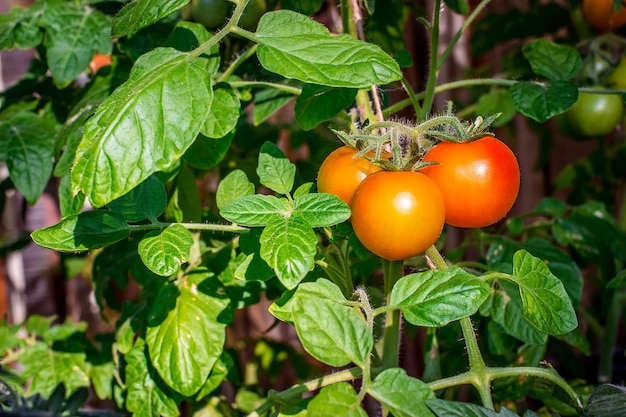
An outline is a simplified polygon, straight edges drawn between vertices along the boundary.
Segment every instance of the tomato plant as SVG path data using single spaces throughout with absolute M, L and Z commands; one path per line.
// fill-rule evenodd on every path
M 416 172 L 408 172 L 380 171 L 365 178 L 356 190 L 352 203 L 352 216 L 351 221 L 356 235 L 366 248 L 384 259 L 392 261 L 402 260 L 421 254 L 438 240 L 443 228 L 445 208 L 442 196 L 436 185 L 423 174 Z
M 319 192 L 328 193 L 336 195 L 343 201 L 350 205 L 353 196 L 359 184 L 368 176 L 373 173 L 382 169 L 363 157 L 355 157 L 357 150 L 348 146 L 342 146 L 334 151 L 325 158 L 318 171 L 317 186 Z
M 434 181 L 442 192 L 445 204 L 446 223 L 458 227 L 471 228 L 488 226 L 500 220 L 509 212 L 516 200 L 520 185 L 520 172 L 517 160 L 512 151 L 501 141 L 493 137 L 486 137 L 467 143 L 458 143 L 444 142 L 435 146 L 424 155 L 424 162 L 435 162 L 439 164 L 426 166 L 422 172 Z
M 567 119 L 573 131 L 583 136 L 598 136 L 605 135 L 613 131 L 622 120 L 623 110 L 623 99 L 621 94 L 609 94 L 581 92 L 576 102 L 567 112 Z
M 43 317 L 18 308 L 0 322 L 0 402 L 1 412 L 40 407 L 73 416 L 88 397 L 125 415 L 199 416 L 378 415 L 441 417 L 452 415 L 597 415 L 607 397 L 623 405 L 619 387 L 601 383 L 621 381 L 615 364 L 624 302 L 626 224 L 617 204 L 606 207 L 591 198 L 601 193 L 623 194 L 623 140 L 610 145 L 611 160 L 591 156 L 544 188 L 576 185 L 576 205 L 549 198 L 497 228 L 441 234 L 447 217 L 460 207 L 478 227 L 504 216 L 518 193 L 519 173 L 507 147 L 490 135 L 509 131 L 521 150 L 541 147 L 540 176 L 552 167 L 546 153 L 553 141 L 547 120 L 566 111 L 583 91 L 581 50 L 605 47 L 617 55 L 624 48 L 619 33 L 584 40 L 589 28 L 561 2 L 534 2 L 499 13 L 485 0 L 433 0 L 429 13 L 409 1 L 269 1 L 231 0 L 210 11 L 211 22 L 189 21 L 189 0 L 132 0 L 121 2 L 35 0 L 29 8 L 14 8 L 0 17 L 0 49 L 29 50 L 33 60 L 24 77 L 0 94 L 0 201 L 11 230 L 42 208 L 51 224 L 0 237 L 0 259 L 19 254 L 25 244 L 36 243 L 47 258 L 54 258 L 55 290 L 71 292 L 56 316 Z M 480 174 L 448 175 L 439 183 L 425 174 L 485 158 L 499 171 L 480 189 Z M 111 70 L 88 72 L 89 62 L 95 54 L 111 55 Z M 328 157 L 338 140 L 377 159 L 375 166 L 344 148 Z M 16 282 L 12 301 L 23 299 L 31 286 Z M 456 47 L 473 54 L 471 66 L 459 63 Z M 613 174 L 602 181 L 577 177 L 592 171 Z M 0 276 L 20 274 L 14 267 L 0 270 Z M 416 33 L 420 42 L 405 42 L 405 33 Z M 427 156 L 440 164 L 424 168 L 423 156 Z
M 583 16 L 588 23 L 600 31 L 615 30 L 626 24 L 626 8 L 621 3 L 618 10 L 615 10 L 613 0 L 583 0 L 582 8 Z

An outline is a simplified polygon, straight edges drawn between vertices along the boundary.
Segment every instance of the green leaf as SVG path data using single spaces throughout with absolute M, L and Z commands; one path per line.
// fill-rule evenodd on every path
M 353 417 L 367 417 L 367 414 L 361 406 L 361 401 L 354 389 L 351 385 L 345 382 L 340 382 L 325 387 L 307 404 L 308 415 L 318 417 L 334 417 L 338 416 Z
M 552 117 L 565 111 L 575 103 L 578 97 L 578 90 L 575 84 L 567 81 L 553 81 L 541 84 L 530 82 L 521 82 L 516 84 L 511 87 L 511 95 L 517 109 L 523 114 L 541 123 L 546 121 Z
M 375 379 L 368 389 L 368 393 L 386 407 L 397 417 L 421 417 L 434 416 L 427 407 L 425 401 L 435 398 L 434 392 L 423 382 L 418 379 L 408 376 L 405 370 L 398 368 L 391 368 L 380 373 Z
M 58 192 L 59 206 L 61 217 L 65 217 L 78 214 L 84 209 L 85 203 L 85 196 L 81 193 L 73 195 L 71 191 L 71 185 L 69 173 L 60 178 Z
M 113 37 L 120 37 L 134 34 L 142 28 L 158 21 L 181 8 L 187 4 L 190 0 L 133 0 L 124 7 L 114 18 L 112 32 Z
M 156 221 L 159 216 L 164 213 L 167 202 L 167 197 L 163 183 L 154 176 L 150 176 L 140 184 L 128 193 L 108 204 L 109 210 L 122 214 L 128 222 L 140 222 L 147 219 Z
M 293 212 L 301 215 L 313 227 L 329 227 L 349 219 L 351 215 L 351 211 L 348 205 L 342 201 L 335 195 L 329 194 L 313 193 L 315 194 L 305 194 L 295 198 L 293 205 Z
M 64 87 L 77 78 L 82 72 L 86 70 L 95 52 L 107 54 L 111 52 L 113 44 L 110 34 L 111 28 L 110 19 L 104 14 L 90 7 L 74 5 L 73 3 L 49 3 L 42 16 L 42 23 L 46 30 L 45 43 L 47 61 L 55 84 L 60 87 Z
M 476 103 L 475 115 L 483 116 L 501 113 L 492 125 L 495 127 L 504 125 L 510 122 L 515 115 L 516 111 L 515 105 L 511 96 L 510 91 L 502 89 L 498 89 L 486 94 L 481 95 Z
M 519 416 L 505 407 L 501 407 L 499 412 L 476 405 L 476 404 L 438 399 L 430 399 L 426 401 L 426 405 L 439 417 L 516 417 Z
M 236 94 L 230 88 L 218 88 L 214 90 L 214 97 L 211 107 L 211 111 L 208 115 L 200 132 L 206 137 L 216 139 L 224 137 L 234 129 L 240 116 L 240 103 Z
M 174 399 L 172 394 L 163 383 L 148 362 L 147 354 L 143 340 L 140 339 L 131 350 L 124 358 L 126 363 L 125 369 L 127 394 L 126 395 L 126 408 L 136 417 L 177 417 L 179 413 L 177 402 Z
M 469 3 L 465 0 L 445 0 L 445 3 L 454 11 L 462 15 L 468 15 L 470 10 L 470 8 Z
M 225 176 L 221 181 L 218 186 L 216 194 L 216 205 L 221 210 L 229 204 L 243 197 L 247 196 L 254 195 L 255 189 L 254 185 L 249 181 L 247 176 L 243 170 L 237 169 Z
M 87 373 L 86 354 L 80 351 L 76 352 L 57 351 L 50 348 L 46 343 L 40 342 L 36 342 L 35 344 L 24 351 L 19 358 L 21 363 L 24 367 L 22 376 L 27 379 L 32 377 L 32 381 L 28 392 L 32 394 L 38 393 L 47 398 L 59 384 L 63 384 L 68 392 L 73 392 L 80 387 L 88 387 L 90 383 Z
M 239 240 L 239 246 L 243 254 L 246 255 L 246 259 L 238 266 L 235 272 L 235 278 L 243 280 L 257 280 L 264 281 L 275 276 L 275 274 L 271 267 L 260 257 L 260 237 L 263 230 L 258 229 L 252 229 L 246 233 L 240 235 Z
M 292 212 L 292 207 L 286 199 L 276 197 L 271 195 L 255 194 L 242 197 L 226 205 L 220 211 L 221 216 L 227 220 L 240 225 L 251 227 L 264 226 L 277 217 L 289 217 Z
M 305 84 L 300 95 L 297 97 L 295 105 L 295 119 L 297 124 L 304 130 L 310 130 L 316 127 L 320 124 L 334 117 L 342 110 L 352 105 L 356 96 L 357 90 L 344 88 L 335 88 L 312 84 Z
M 0 14 L 0 50 L 5 49 L 12 49 L 16 46 L 21 49 L 30 49 L 39 45 L 43 38 L 43 33 L 36 22 L 39 17 L 38 13 L 40 12 L 39 7 L 35 4 L 28 8 L 17 7 L 13 7 L 8 13 Z
M 171 47 L 184 52 L 189 52 L 195 49 L 202 44 L 208 41 L 213 35 L 200 23 L 191 22 L 182 20 L 178 22 L 173 30 L 165 41 L 164 46 Z M 219 69 L 221 61 L 218 43 L 197 58 L 202 64 L 208 73 L 212 75 L 216 75 Z
M 269 220 L 261 236 L 261 258 L 267 262 L 269 266 L 273 268 L 280 282 L 288 289 L 294 288 L 306 275 L 313 268 L 317 242 L 317 237 L 309 223 L 299 215 L 288 217 L 274 217 Z
M 281 0 L 281 9 L 287 9 L 296 11 L 305 15 L 312 15 L 318 12 L 324 3 L 324 0 Z
M 139 254 L 144 264 L 154 273 L 161 276 L 170 276 L 179 270 L 181 264 L 185 262 L 189 259 L 191 247 L 194 245 L 194 239 L 190 232 L 182 224 L 171 224 L 161 232 L 157 231 L 151 232 L 144 236 L 140 242 L 138 248 Z
M 564 81 L 569 80 L 576 76 L 582 67 L 582 60 L 578 51 L 573 47 L 566 45 L 558 45 L 546 39 L 537 39 L 524 46 L 523 51 L 524 56 L 530 63 L 532 69 L 535 74 L 541 75 L 553 81 L 562 80 Z
M 274 191 L 280 194 L 286 195 L 292 190 L 294 183 L 296 168 L 276 145 L 270 142 L 265 142 L 261 148 L 259 156 L 258 165 L 256 171 L 262 184 Z
M 331 35 L 325 27 L 306 16 L 286 10 L 265 13 L 259 23 L 256 34 L 259 44 L 257 55 L 263 67 L 286 78 L 292 78 L 307 83 L 336 87 L 367 88 L 373 85 L 386 84 L 400 79 L 402 74 L 398 65 L 394 60 L 377 46 L 360 41 L 348 35 Z
M 269 312 L 281 321 L 290 322 L 294 322 L 294 317 L 292 311 L 298 298 L 304 299 L 309 302 L 316 302 L 320 299 L 342 303 L 347 301 L 339 287 L 328 279 L 320 278 L 314 282 L 305 282 L 299 285 L 295 291 L 286 291 L 280 298 L 270 305 Z
M 268 118 L 294 99 L 294 95 L 291 93 L 277 89 L 265 89 L 267 90 L 262 90 L 255 94 L 255 100 L 252 114 L 254 126 L 258 126 L 268 119 Z
M 195 139 L 210 110 L 213 96 L 210 76 L 197 61 L 189 61 L 187 54 L 167 48 L 158 48 L 139 58 L 131 71 L 128 81 L 118 88 L 101 105 L 85 126 L 84 137 L 78 148 L 71 178 L 74 192 L 83 191 L 95 207 L 101 206 L 127 193 L 153 173 L 161 170 L 166 171 L 174 165 Z
M 523 305 L 518 287 L 514 284 L 505 280 L 498 280 L 498 286 L 492 289 L 491 298 L 481 308 L 482 315 L 489 315 L 494 321 L 500 325 L 505 333 L 518 339 L 526 343 L 534 345 L 540 345 L 545 343 L 547 339 L 547 334 L 537 328 L 527 320 L 523 313 Z
M 32 113 L 22 112 L 17 114 L 7 121 L 0 124 L 0 160 L 6 161 L 9 174 L 14 185 L 24 196 L 29 204 L 34 204 L 38 199 L 49 181 L 53 168 L 54 136 L 56 125 L 48 119 Z
M 202 221 L 202 207 L 200 193 L 194 172 L 187 165 L 181 165 L 173 185 L 170 186 L 170 192 L 169 199 L 166 211 L 166 216 L 178 222 L 198 222 Z
M 234 361 L 231 355 L 230 355 L 224 350 L 221 355 L 215 363 L 209 376 L 200 391 L 196 394 L 195 398 L 199 400 L 207 396 L 220 387 L 221 383 L 225 380 L 231 370 L 234 366 Z
M 617 417 L 622 413 L 626 399 L 626 387 L 612 384 L 603 384 L 596 387 L 590 397 L 585 407 L 585 415 L 599 417 Z
M 365 357 L 370 355 L 373 345 L 373 337 L 366 324 L 355 309 L 324 298 L 308 297 L 297 297 L 292 310 L 296 330 L 305 350 L 314 357 L 325 364 L 337 367 L 344 366 L 353 363 L 360 367 L 364 366 Z
M 576 314 L 561 281 L 552 274 L 545 263 L 540 259 L 534 257 L 524 250 L 520 250 L 514 254 L 514 267 L 513 274 L 516 282 L 519 286 L 523 305 L 524 316 L 539 329 L 549 334 L 557 335 L 566 333 L 576 328 L 578 324 Z
M 431 270 L 424 272 L 411 274 L 403 277 L 395 285 L 391 292 L 390 305 L 396 306 L 402 309 L 405 319 L 414 325 L 432 327 L 438 327 L 467 316 L 474 314 L 489 295 L 489 286 L 478 278 L 466 272 L 462 269 L 454 267 L 442 270 Z
M 92 210 L 69 216 L 54 225 L 34 231 L 30 236 L 38 245 L 61 252 L 78 252 L 91 250 L 107 246 L 128 238 L 130 233 L 130 229 L 124 218 L 116 213 L 100 210 Z
M 230 320 L 228 316 L 229 300 L 223 296 L 218 280 L 205 271 L 198 270 L 186 276 L 177 283 L 164 286 L 159 292 L 153 305 L 148 321 L 146 340 L 149 349 L 151 361 L 159 374 L 168 385 L 185 396 L 192 395 L 201 389 L 222 352 L 225 339 L 225 328 Z
M 206 170 L 213 168 L 223 160 L 229 149 L 235 133 L 232 131 L 220 139 L 214 139 L 208 138 L 201 134 L 196 139 L 183 156 L 184 161 L 189 165 L 195 168 Z M 214 101 L 213 105 L 218 104 Z

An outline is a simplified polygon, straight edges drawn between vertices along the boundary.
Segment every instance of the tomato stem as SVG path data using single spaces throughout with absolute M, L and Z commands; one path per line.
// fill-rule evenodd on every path
M 385 311 L 385 322 L 384 333 L 382 341 L 382 361 L 383 369 L 386 369 L 398 366 L 398 358 L 400 345 L 401 323 L 401 311 L 397 309 Z M 386 306 L 390 303 L 391 292 L 396 282 L 403 276 L 404 266 L 404 261 L 391 261 L 383 260 L 384 286 L 384 291 L 386 299 Z

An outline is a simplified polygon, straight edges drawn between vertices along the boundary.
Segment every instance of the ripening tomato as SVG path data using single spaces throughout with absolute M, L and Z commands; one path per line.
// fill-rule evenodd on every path
M 423 158 L 424 161 L 440 163 L 425 167 L 420 171 L 430 178 L 441 190 L 445 203 L 446 223 L 453 226 L 468 228 L 484 227 L 495 223 L 504 217 L 512 207 L 518 195 L 520 184 L 520 174 L 518 162 L 512 151 L 501 140 L 488 136 L 469 143 L 459 143 L 443 142 L 430 149 Z
M 354 158 L 357 150 L 348 146 L 342 146 L 329 154 L 323 162 L 318 172 L 317 187 L 319 192 L 337 195 L 345 203 L 350 204 L 355 191 L 358 185 L 369 175 L 382 169 L 363 157 Z
M 621 5 L 617 13 L 614 8 L 614 0 L 583 0 L 582 8 L 582 12 L 585 19 L 590 25 L 601 31 L 614 30 L 626 25 L 626 6 Z
M 101 68 L 112 65 L 112 59 L 111 54 L 103 54 L 97 51 L 92 58 L 89 64 L 89 68 L 92 74 L 95 74 Z
M 445 208 L 442 194 L 432 180 L 418 172 L 396 171 L 379 171 L 365 178 L 357 189 L 352 201 L 352 226 L 357 237 L 367 249 L 384 259 L 392 261 L 403 260 L 422 253 L 438 240 L 444 226 Z

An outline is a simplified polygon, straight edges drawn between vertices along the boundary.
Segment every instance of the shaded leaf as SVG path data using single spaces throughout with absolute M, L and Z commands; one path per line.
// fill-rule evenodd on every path
M 304 130 L 310 130 L 316 127 L 321 123 L 330 119 L 337 115 L 340 111 L 352 105 L 356 96 L 357 90 L 353 89 L 339 88 L 334 88 L 312 84 L 305 84 L 300 95 L 297 97 L 295 105 L 295 119 L 297 124 Z
M 34 231 L 30 236 L 38 245 L 61 252 L 80 252 L 100 248 L 128 238 L 130 229 L 124 218 L 119 214 L 102 210 L 94 210 L 80 213 L 76 215 L 71 215 L 63 219 L 57 224 Z
M 578 97 L 578 89 L 575 84 L 567 81 L 555 81 L 542 84 L 530 82 L 521 82 L 516 84 L 511 87 L 511 95 L 517 109 L 523 114 L 533 119 L 538 122 L 544 122 L 556 115 L 565 111 L 575 103 Z
M 155 221 L 165 210 L 167 202 L 167 197 L 163 183 L 154 176 L 150 176 L 140 184 L 128 193 L 108 204 L 109 210 L 122 214 L 128 222 L 140 222 L 147 219 Z
M 576 76 L 582 67 L 582 60 L 578 51 L 574 48 L 570 46 L 556 44 L 546 39 L 537 39 L 524 46 L 523 51 L 524 57 L 529 61 L 534 72 L 551 80 L 569 80 Z

